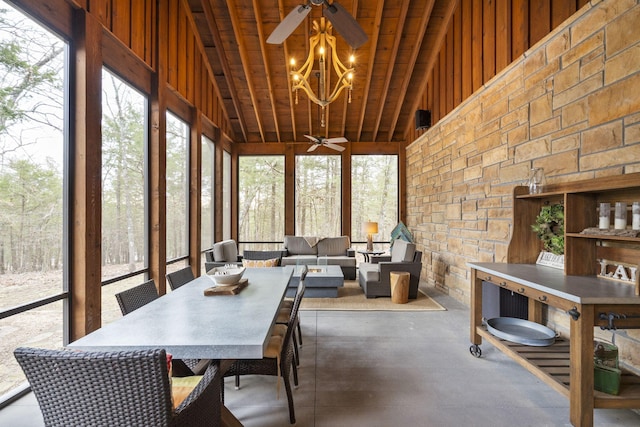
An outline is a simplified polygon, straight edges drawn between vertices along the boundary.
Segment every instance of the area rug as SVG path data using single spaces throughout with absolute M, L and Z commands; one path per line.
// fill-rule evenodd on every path
M 405 304 L 398 304 L 392 303 L 390 297 L 380 297 L 367 299 L 357 281 L 345 281 L 343 287 L 338 289 L 338 298 L 303 298 L 300 309 L 305 310 L 328 311 L 396 311 L 442 311 L 446 309 L 434 300 L 420 291 L 417 298 Z

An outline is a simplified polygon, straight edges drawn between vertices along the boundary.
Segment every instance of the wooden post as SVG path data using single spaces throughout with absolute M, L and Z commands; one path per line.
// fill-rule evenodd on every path
M 478 278 L 476 268 L 471 268 L 471 276 L 470 280 L 471 290 L 470 337 L 472 344 L 478 345 L 482 344 L 482 338 L 477 332 L 477 327 L 482 325 L 482 279 Z
M 73 175 L 71 192 L 73 201 L 71 212 L 71 243 L 69 287 L 70 299 L 69 340 L 73 341 L 101 327 L 101 187 L 102 183 L 101 168 L 101 96 L 102 62 L 101 49 L 96 48 L 102 44 L 102 27 L 95 17 L 84 10 L 76 10 L 74 17 L 74 58 L 72 83 L 74 86 L 73 95 L 75 99 L 71 122 L 75 124 L 73 129 L 72 150 Z
M 570 354 L 570 420 L 572 425 L 576 427 L 585 426 L 593 426 L 594 394 L 594 367 L 593 352 L 594 330 L 594 305 L 578 305 L 577 310 L 580 315 L 576 320 L 570 319 L 570 335 L 571 339 Z

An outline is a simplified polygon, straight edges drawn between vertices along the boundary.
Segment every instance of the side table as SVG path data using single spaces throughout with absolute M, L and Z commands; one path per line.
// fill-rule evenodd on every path
M 364 258 L 364 262 L 369 263 L 370 261 L 370 256 L 373 255 L 381 255 L 385 253 L 385 251 L 376 251 L 358 250 L 358 253 L 362 254 Z

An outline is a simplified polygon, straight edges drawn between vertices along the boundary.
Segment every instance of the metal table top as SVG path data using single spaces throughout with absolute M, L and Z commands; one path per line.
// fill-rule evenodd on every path
M 237 295 L 204 296 L 204 290 L 215 285 L 213 279 L 204 275 L 113 322 L 69 344 L 68 348 L 98 351 L 116 351 L 163 348 L 177 358 L 208 359 L 258 359 L 262 357 L 282 299 L 293 271 L 290 267 L 276 268 L 248 268 L 242 276 L 248 279 L 248 286 Z

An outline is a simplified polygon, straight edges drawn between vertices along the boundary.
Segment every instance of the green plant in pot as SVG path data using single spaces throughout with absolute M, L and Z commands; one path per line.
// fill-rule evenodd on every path
M 564 255 L 564 208 L 562 204 L 553 204 L 551 205 L 543 206 L 539 214 L 536 218 L 536 222 L 532 225 L 532 229 L 541 240 L 545 250 L 556 255 Z

